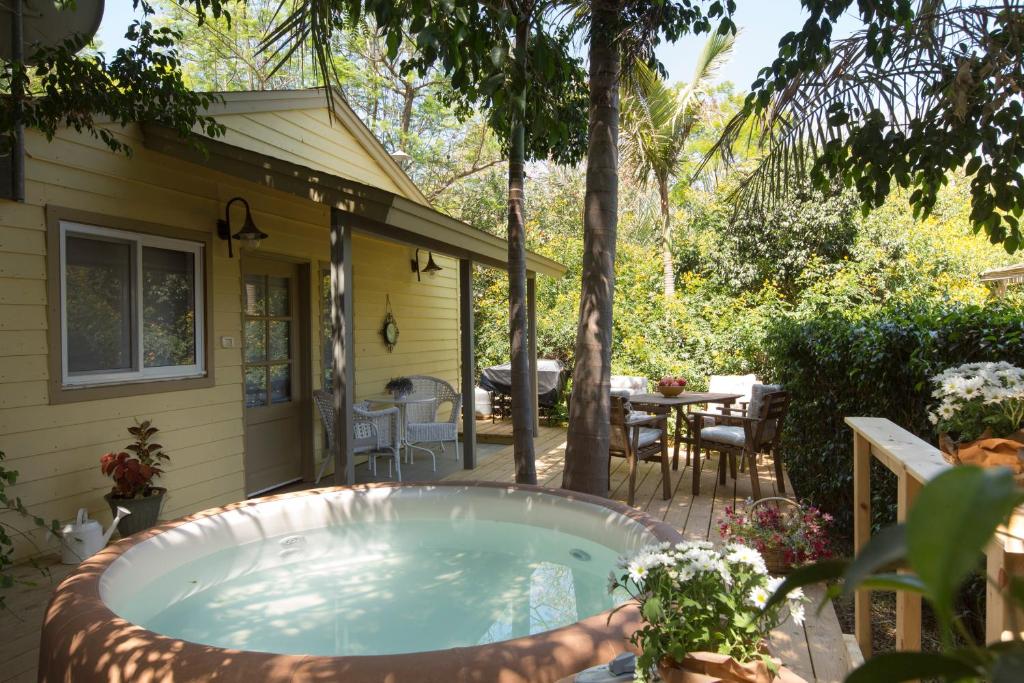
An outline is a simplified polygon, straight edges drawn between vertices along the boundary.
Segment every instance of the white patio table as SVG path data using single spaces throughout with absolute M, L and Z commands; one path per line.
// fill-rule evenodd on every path
M 422 397 L 408 396 L 396 397 L 390 394 L 382 394 L 366 398 L 370 403 L 378 403 L 392 405 L 398 407 L 400 412 L 398 442 L 400 447 L 406 455 L 406 462 L 412 464 L 412 458 L 411 449 L 421 450 L 431 455 L 434 462 L 434 469 L 436 472 L 436 458 L 431 450 L 422 446 L 409 443 L 406 436 L 407 415 L 406 417 L 407 406 L 411 404 L 421 404 L 435 401 L 434 397 Z

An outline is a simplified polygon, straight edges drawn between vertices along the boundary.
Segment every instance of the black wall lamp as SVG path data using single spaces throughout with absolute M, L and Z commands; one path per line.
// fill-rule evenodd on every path
M 241 249 L 254 250 L 258 248 L 262 240 L 268 238 L 267 234 L 259 230 L 254 224 L 248 202 L 240 196 L 236 196 L 227 202 L 224 219 L 218 219 L 217 224 L 218 237 L 228 242 L 229 250 L 229 257 L 233 257 L 232 239 L 239 240 Z M 230 208 L 234 202 L 241 202 L 245 208 L 245 216 L 242 228 L 237 233 L 231 234 L 230 223 Z
M 432 251 L 428 251 L 428 261 L 425 267 L 421 269 L 419 265 L 419 254 L 420 250 L 418 247 L 415 252 L 415 256 L 411 263 L 412 271 L 416 273 L 418 282 L 421 278 L 421 273 L 427 273 L 429 276 L 443 269 L 434 262 L 432 255 Z

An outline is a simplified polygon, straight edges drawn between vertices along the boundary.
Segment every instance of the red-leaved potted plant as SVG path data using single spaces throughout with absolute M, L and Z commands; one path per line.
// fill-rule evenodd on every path
M 162 463 L 169 462 L 169 456 L 162 451 L 163 446 L 151 440 L 158 431 L 148 420 L 127 429 L 134 439 L 122 452 L 110 452 L 101 457 L 101 471 L 115 482 L 113 488 L 105 497 L 114 515 L 119 507 L 125 507 L 132 513 L 120 522 L 119 533 L 124 537 L 152 527 L 158 519 L 166 489 L 153 485 L 153 480 L 163 474 Z
M 768 497 L 755 502 L 748 501 L 745 512 L 729 506 L 725 507 L 725 515 L 719 522 L 719 531 L 723 540 L 740 543 L 752 547 L 762 554 L 771 573 L 778 574 L 788 573 L 792 568 L 831 557 L 831 549 L 827 531 L 833 517 L 813 506 L 801 504 L 788 498 Z

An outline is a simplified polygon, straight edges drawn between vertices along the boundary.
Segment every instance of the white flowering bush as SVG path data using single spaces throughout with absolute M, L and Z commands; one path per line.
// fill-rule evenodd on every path
M 1006 437 L 1018 430 L 1024 421 L 1024 370 L 1005 362 L 966 363 L 949 369 L 931 378 L 934 386 L 933 397 L 939 401 L 929 415 L 929 419 L 939 433 L 947 433 L 962 442 L 974 441 L 986 434 L 998 438 Z
M 618 567 L 608 578 L 611 592 L 625 591 L 640 607 L 644 624 L 631 638 L 641 651 L 637 666 L 637 681 L 648 681 L 652 671 L 662 661 L 681 662 L 689 652 L 712 652 L 727 655 L 741 662 L 763 659 L 772 666 L 764 647 L 768 633 L 784 621 L 787 613 L 798 625 L 803 622 L 806 599 L 799 588 L 789 594 L 783 602 L 766 608 L 768 601 L 783 580 L 769 575 L 762 557 L 755 549 L 739 544 L 730 544 L 718 550 L 708 542 L 686 542 L 673 545 L 666 543 L 644 549 L 634 556 L 621 558 Z

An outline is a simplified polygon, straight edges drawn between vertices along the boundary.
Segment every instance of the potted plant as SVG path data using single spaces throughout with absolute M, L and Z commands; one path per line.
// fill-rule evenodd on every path
M 385 385 L 385 391 L 392 394 L 395 399 L 400 399 L 413 392 L 413 383 L 408 377 L 399 377 L 393 378 Z
M 755 502 L 748 500 L 745 512 L 726 506 L 724 517 L 719 520 L 719 531 L 723 540 L 738 542 L 755 548 L 764 558 L 769 571 L 775 574 L 787 574 L 792 568 L 832 557 L 827 530 L 833 517 L 813 506 L 803 505 L 789 498 L 767 497 Z M 781 507 L 769 503 L 782 503 Z
M 152 442 L 153 436 L 159 431 L 148 420 L 127 429 L 135 439 L 119 453 L 110 452 L 101 457 L 101 471 L 114 481 L 114 487 L 105 496 L 112 513 L 116 516 L 118 506 L 128 509 L 131 514 L 122 520 L 118 532 L 124 537 L 152 527 L 157 521 L 167 488 L 153 486 L 153 480 L 163 474 L 162 464 L 169 461 L 169 456 L 163 452 L 161 444 Z
M 985 467 L 1006 466 L 1017 475 L 1024 474 L 1022 451 L 1024 447 L 1024 433 L 1021 429 L 1024 418 L 1024 370 L 1005 362 L 967 363 L 948 369 L 932 378 L 934 388 L 933 395 L 939 401 L 928 416 L 939 435 L 940 448 L 948 461 L 954 464 L 971 464 Z
M 634 556 L 620 559 L 618 570 L 611 573 L 609 586 L 612 592 L 625 592 L 640 609 L 644 624 L 633 635 L 630 641 L 642 651 L 637 660 L 636 681 L 649 682 L 655 669 L 666 683 L 700 680 L 694 674 L 743 683 L 768 683 L 776 679 L 793 682 L 803 681 L 769 655 L 767 648 L 767 635 L 788 617 L 801 625 L 806 601 L 801 590 L 792 591 L 782 603 L 768 604 L 768 600 L 783 580 L 769 575 L 762 556 L 752 547 L 732 543 L 719 550 L 708 542 L 684 542 L 673 546 L 666 543 L 644 549 Z

